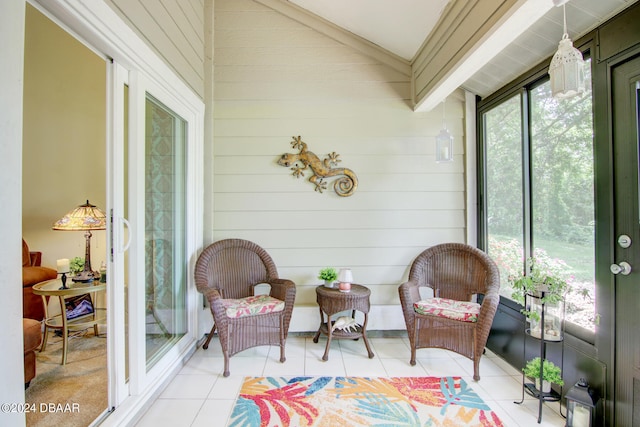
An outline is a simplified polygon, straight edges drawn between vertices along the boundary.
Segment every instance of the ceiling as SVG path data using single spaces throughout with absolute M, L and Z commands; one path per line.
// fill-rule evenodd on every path
M 407 60 L 411 60 L 439 18 L 449 0 L 299 0 L 288 0 L 291 2 L 349 31 L 374 43 L 387 50 Z
M 287 0 L 316 15 L 387 50 L 406 60 L 411 61 L 437 22 L 449 0 Z M 563 32 L 563 18 L 562 7 L 554 7 L 553 0 L 521 0 L 519 4 L 534 2 L 536 7 L 543 7 L 548 10 L 539 20 L 533 22 L 501 50 L 485 57 L 480 66 L 474 65 L 474 72 L 458 85 L 482 97 L 490 94 L 554 53 Z M 638 0 L 571 0 L 566 5 L 567 22 L 569 37 L 576 40 Z

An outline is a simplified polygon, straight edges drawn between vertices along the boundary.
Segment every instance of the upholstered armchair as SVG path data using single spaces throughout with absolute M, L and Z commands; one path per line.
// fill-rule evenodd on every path
M 217 330 L 224 357 L 224 377 L 229 376 L 229 358 L 239 352 L 252 347 L 264 345 L 278 345 L 280 349 L 280 363 L 285 361 L 285 343 L 288 333 L 296 292 L 295 284 L 291 280 L 280 279 L 275 265 L 268 253 L 255 243 L 240 239 L 227 239 L 216 242 L 205 248 L 197 260 L 195 272 L 195 279 L 197 290 L 202 293 L 209 303 L 213 318 L 214 324 L 202 348 L 207 349 L 210 341 Z M 267 284 L 271 287 L 268 295 L 254 295 L 254 288 L 260 284 Z
M 412 263 L 408 281 L 400 285 L 399 294 L 411 348 L 410 365 L 416 365 L 416 349 L 433 347 L 447 349 L 458 353 L 472 360 L 474 365 L 474 380 L 480 380 L 479 365 L 498 304 L 500 283 L 498 267 L 486 253 L 472 246 L 456 243 L 448 243 L 434 246 L 423 251 Z
M 33 319 L 40 321 L 44 318 L 44 308 L 42 298 L 43 297 L 33 294 L 32 289 L 33 285 L 48 280 L 57 279 L 57 270 L 50 268 L 41 266 L 41 252 L 30 252 L 29 248 L 26 242 L 22 239 L 22 265 L 23 287 L 23 317 Z
M 23 318 L 23 338 L 24 360 L 24 379 L 25 389 L 29 387 L 31 381 L 36 375 L 36 356 L 35 352 L 42 342 L 41 322 L 37 321 L 33 319 Z

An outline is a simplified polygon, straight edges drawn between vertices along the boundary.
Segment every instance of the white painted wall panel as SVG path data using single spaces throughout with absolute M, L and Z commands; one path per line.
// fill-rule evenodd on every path
M 263 45 L 267 43 L 276 46 L 287 42 L 293 38 L 298 39 L 304 42 L 304 47 L 326 47 L 341 46 L 341 44 L 310 28 L 304 27 L 298 27 L 294 29 L 288 28 L 279 29 L 275 28 L 271 29 L 267 35 L 262 29 L 248 29 L 242 32 L 235 32 L 221 33 L 219 43 L 224 46 L 221 51 L 226 52 L 230 55 L 233 49 L 245 47 L 253 47 L 258 43 Z M 352 56 L 358 54 L 357 52 L 351 52 Z M 375 62 L 372 59 L 367 62 Z M 365 57 L 361 56 L 363 62 Z
M 281 81 L 288 81 L 302 76 L 306 81 L 333 81 L 338 80 L 351 81 L 355 78 L 362 80 L 387 82 L 392 81 L 406 81 L 405 77 L 399 72 L 381 64 L 360 63 L 344 64 L 328 64 L 322 69 L 318 69 L 314 63 L 301 63 L 291 64 L 286 70 L 268 65 L 248 65 L 240 67 L 225 65 L 218 65 L 215 70 L 218 77 L 218 83 L 225 82 L 243 82 L 247 80 L 270 82 Z
M 453 180 L 446 174 L 411 174 L 407 173 L 399 174 L 374 174 L 362 173 L 358 175 L 359 181 L 358 192 L 392 192 L 441 191 L 464 191 L 462 179 L 456 174 Z M 279 187 L 281 191 L 297 192 L 301 189 L 299 181 L 305 178 L 283 180 L 282 173 L 271 175 L 261 175 L 258 181 L 254 175 L 239 174 L 234 172 L 241 169 L 236 169 L 232 173 L 226 174 L 221 173 L 217 176 L 214 188 L 214 192 L 270 192 L 274 187 Z M 220 160 L 221 168 L 228 166 L 225 162 Z
M 306 192 L 293 194 L 288 192 L 252 193 L 219 193 L 214 195 L 216 202 L 222 204 L 215 207 L 216 211 L 225 210 L 243 210 L 247 211 L 260 210 L 306 210 L 321 211 L 325 209 L 334 210 L 363 210 L 378 209 L 401 210 L 424 209 L 464 209 L 464 198 L 462 193 L 446 192 L 430 192 L 418 193 L 414 192 L 394 193 L 365 193 L 357 191 L 352 197 L 340 198 L 327 189 L 323 194 L 314 191 L 312 185 L 300 180 L 299 184 L 305 186 Z M 311 213 L 309 222 L 313 223 L 313 214 Z M 217 224 L 216 229 L 220 229 L 220 224 Z
M 204 99 L 204 55 L 205 49 L 204 20 L 204 4 L 202 0 L 104 0 L 107 4 L 119 14 L 155 51 L 193 90 L 197 95 Z
M 360 211 L 339 211 L 322 210 L 322 219 L 332 225 L 333 230 L 351 230 L 356 229 L 373 230 L 384 229 L 388 230 L 401 229 L 459 228 L 463 225 L 465 220 L 461 210 L 401 210 L 388 209 L 377 211 L 372 210 Z M 229 230 L 244 229 L 249 225 L 261 230 L 284 230 L 291 229 L 298 230 L 308 226 L 308 210 L 297 211 L 287 210 L 287 214 L 283 215 L 278 211 L 218 211 L 215 215 L 215 221 L 225 223 Z
M 364 174 L 370 174 L 381 173 L 385 174 L 392 173 L 410 174 L 419 173 L 432 174 L 450 172 L 460 172 L 461 165 L 453 163 L 441 164 L 430 173 L 425 165 L 435 160 L 433 155 L 404 155 L 400 156 L 360 155 L 345 153 L 340 155 L 341 162 L 340 167 L 356 168 Z M 281 156 L 253 156 L 241 154 L 237 156 L 217 157 L 215 166 L 219 168 L 218 174 L 237 174 L 238 172 L 250 170 L 254 173 L 262 173 L 275 172 L 272 167 Z M 281 166 L 281 171 L 286 171 L 291 169 Z M 294 153 L 298 150 L 288 149 L 288 153 Z M 321 159 L 327 156 L 316 153 Z M 340 147 L 333 151 L 340 153 Z
M 345 137 L 332 135 L 325 136 L 319 135 L 313 137 L 313 144 L 320 147 L 320 150 L 314 149 L 317 154 L 328 153 L 330 148 L 343 141 L 348 141 L 343 146 L 347 151 L 341 154 L 357 153 L 363 155 L 397 155 L 401 154 L 420 155 L 433 155 L 435 148 L 435 136 L 438 129 L 431 135 L 419 135 L 412 137 L 404 136 L 361 135 Z M 283 143 L 290 148 L 292 134 L 276 136 L 231 136 L 225 137 L 218 135 L 214 149 L 216 156 L 249 154 L 256 155 L 272 155 L 274 151 L 282 147 Z M 462 148 L 462 141 L 457 140 L 462 137 L 462 128 L 457 127 L 453 128 L 449 124 L 448 128 L 454 137 L 454 147 L 458 145 Z M 341 103 L 337 102 L 333 104 L 326 102 L 326 108 L 333 108 L 341 118 L 347 113 L 343 113 Z M 303 112 L 297 115 L 282 117 L 276 114 L 270 119 L 295 119 L 298 124 L 297 116 L 302 116 Z M 382 117 L 386 120 L 393 119 L 392 112 L 388 114 L 369 114 L 369 117 Z M 250 119 L 252 115 L 259 114 L 260 107 L 256 108 L 252 105 L 246 119 Z M 351 115 L 355 111 L 370 111 L 365 106 L 358 108 L 354 107 L 349 110 Z M 431 171 L 434 165 L 425 162 L 425 170 Z M 447 123 L 460 124 L 461 120 L 454 118 Z M 326 119 L 334 117 L 325 111 Z M 433 120 L 433 127 L 438 120 Z M 216 118 L 225 118 L 224 115 Z M 304 107 L 300 103 L 299 108 Z M 217 119 L 219 123 L 224 122 Z M 240 105 L 237 110 L 241 110 Z
M 356 282 L 369 286 L 372 291 L 371 301 L 379 315 L 400 314 L 397 287 L 407 276 L 410 263 L 426 247 L 442 242 L 463 242 L 465 238 L 464 107 L 460 97 L 451 96 L 446 105 L 447 126 L 455 136 L 454 163 L 435 163 L 435 137 L 442 126 L 442 109 L 426 113 L 414 113 L 410 105 L 410 78 L 357 51 L 251 0 L 215 0 L 215 80 L 213 187 L 213 235 L 215 240 L 227 238 L 244 238 L 260 244 L 272 255 L 282 277 L 293 279 L 298 287 L 292 330 L 311 330 L 318 326 L 315 289 L 319 269 L 328 266 L 352 268 Z M 304 178 L 296 179 L 289 168 L 279 166 L 276 161 L 282 154 L 297 152 L 290 145 L 293 136 L 301 135 L 310 150 L 322 158 L 334 151 L 340 155 L 340 166 L 352 169 L 358 175 L 359 187 L 351 197 L 339 197 L 332 190 L 332 179 L 324 193 L 315 192 L 307 171 Z M 398 329 L 402 323 L 377 319 L 376 329 Z
M 348 82 L 332 80 L 315 82 L 299 81 L 293 81 L 286 82 L 265 82 L 261 81 L 241 82 L 216 82 L 216 98 L 222 100 L 226 99 L 241 100 L 272 99 L 276 97 L 286 100 L 303 100 L 318 99 L 322 100 L 385 99 L 396 99 L 400 96 L 404 99 L 409 99 L 410 82 L 389 82 L 382 85 L 378 82 L 368 82 L 356 81 Z
M 284 49 L 277 47 L 273 49 L 257 46 L 252 46 L 244 48 L 238 47 L 220 50 L 216 57 L 216 65 L 220 65 L 224 66 L 233 63 L 234 58 L 243 59 L 244 65 L 265 66 L 276 64 L 286 64 L 295 67 L 317 63 L 319 59 L 324 59 L 329 62 L 359 64 L 371 64 L 372 60 L 367 56 L 356 51 L 346 46 L 336 43 L 331 46 L 309 46 L 297 47 L 290 49 Z M 296 37 L 289 37 L 290 40 Z M 283 72 L 288 71 L 283 68 Z

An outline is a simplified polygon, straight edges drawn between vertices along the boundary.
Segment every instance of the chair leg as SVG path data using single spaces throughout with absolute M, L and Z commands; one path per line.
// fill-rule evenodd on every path
M 228 377 L 230 375 L 229 366 L 229 360 L 228 351 L 224 350 L 226 351 L 223 351 L 224 357 L 224 370 L 223 375 L 224 377 Z
M 416 344 L 418 341 L 419 321 L 417 318 L 414 323 L 413 338 L 413 340 L 410 340 L 411 352 L 410 366 L 415 366 L 416 364 Z
M 280 324 L 280 362 L 283 363 L 286 361 L 285 352 L 285 344 L 286 340 L 285 338 L 283 320 L 283 316 L 280 316 L 279 322 Z
M 48 338 L 48 328 L 45 323 L 42 343 L 40 348 L 40 352 L 43 352 L 45 349 L 47 344 Z
M 479 371 L 480 357 L 479 357 L 474 360 L 473 359 L 474 367 L 474 375 L 473 377 L 474 381 L 478 381 L 480 380 Z
M 63 330 L 63 335 L 62 339 L 63 343 L 62 350 L 62 365 L 65 365 L 67 360 L 68 339 L 68 328 L 64 327 L 63 326 L 62 332 Z
M 216 325 L 214 321 L 214 323 L 213 326 L 205 342 L 202 347 L 204 350 L 208 349 L 209 344 L 214 334 L 216 329 Z

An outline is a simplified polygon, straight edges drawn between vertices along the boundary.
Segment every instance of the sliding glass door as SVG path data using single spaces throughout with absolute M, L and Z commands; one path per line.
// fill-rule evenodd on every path
M 109 400 L 103 423 L 107 425 L 134 425 L 136 415 L 163 385 L 165 380 L 180 369 L 183 361 L 195 348 L 197 329 L 197 294 L 193 281 L 193 272 L 197 251 L 202 245 L 203 155 L 204 103 L 195 91 L 186 84 L 167 63 L 116 14 L 108 2 L 48 1 L 35 0 L 39 5 L 66 26 L 85 45 L 104 58 L 107 70 L 106 127 L 106 209 L 108 213 L 107 236 L 107 348 Z M 100 177 L 84 174 L 82 179 L 99 181 Z
M 111 227 L 112 259 L 111 269 L 115 309 L 113 313 L 113 341 L 112 400 L 114 407 L 131 396 L 144 395 L 149 388 L 161 382 L 193 346 L 196 332 L 195 305 L 196 298 L 192 278 L 194 254 L 201 241 L 199 205 L 197 197 L 201 173 L 198 137 L 200 118 L 197 112 L 140 73 L 114 62 L 111 66 L 112 122 L 114 130 L 110 149 L 109 190 L 113 219 Z
M 145 305 L 144 303 L 147 370 L 176 342 L 187 332 L 187 310 L 186 301 L 187 269 L 185 224 L 186 196 L 186 138 L 188 130 L 186 121 L 151 95 L 147 93 L 145 105 L 145 166 L 144 171 L 145 193 Z

